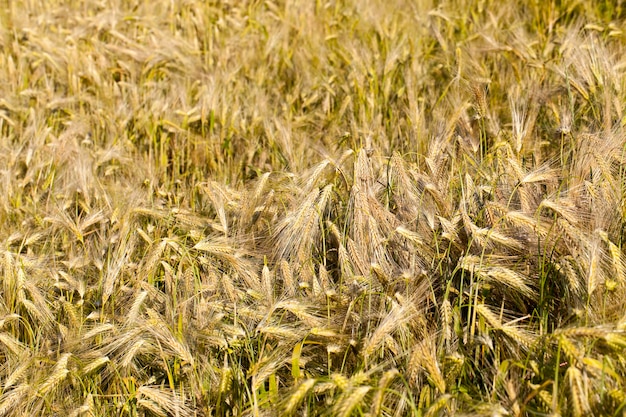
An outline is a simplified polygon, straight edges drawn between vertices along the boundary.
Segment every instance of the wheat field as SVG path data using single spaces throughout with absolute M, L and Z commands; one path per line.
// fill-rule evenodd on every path
M 0 416 L 323 416 L 626 416 L 626 23 L 626 10 L 620 1 L 494 0 L 2 0 L 0 12 Z

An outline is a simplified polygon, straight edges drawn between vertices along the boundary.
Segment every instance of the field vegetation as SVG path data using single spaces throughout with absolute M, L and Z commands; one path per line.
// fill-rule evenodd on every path
M 626 29 L 624 7 L 617 1 L 412 0 L 3 0 L 0 9 L 0 416 L 592 416 L 623 416 L 626 412 Z

